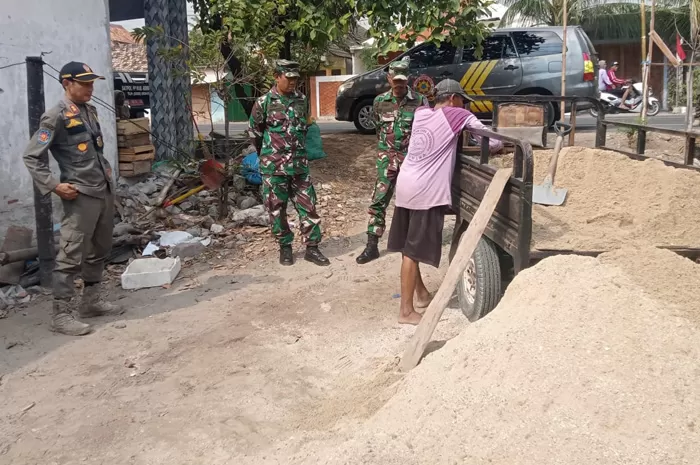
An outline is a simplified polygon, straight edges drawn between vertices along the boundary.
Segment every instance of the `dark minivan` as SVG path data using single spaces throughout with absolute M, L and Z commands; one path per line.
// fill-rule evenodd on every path
M 473 47 L 454 47 L 447 42 L 437 46 L 433 44 L 419 44 L 396 58 L 409 60 L 409 85 L 414 90 L 429 96 L 434 86 L 444 78 L 458 80 L 469 95 L 561 95 L 563 27 L 544 27 L 539 28 L 514 28 L 496 29 L 483 41 L 483 53 L 480 59 L 475 56 Z M 354 77 L 344 82 L 338 90 L 336 100 L 336 120 L 353 121 L 358 130 L 364 133 L 374 132 L 371 116 L 372 102 L 377 95 L 389 89 L 386 72 L 388 65 Z M 566 95 L 598 98 L 599 93 L 597 83 L 597 54 L 591 41 L 580 26 L 567 27 L 567 64 Z M 493 108 L 490 101 L 477 101 L 471 103 L 471 109 L 479 118 L 490 118 Z M 559 118 L 559 105 L 550 105 L 549 118 L 551 123 Z M 585 104 L 579 104 L 578 109 L 586 109 Z

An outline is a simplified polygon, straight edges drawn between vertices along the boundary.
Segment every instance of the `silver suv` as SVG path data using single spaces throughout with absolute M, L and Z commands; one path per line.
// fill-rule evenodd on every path
M 543 27 L 539 28 L 515 28 L 497 29 L 483 41 L 483 53 L 480 60 L 475 57 L 473 47 L 454 47 L 447 42 L 437 46 L 433 44 L 420 44 L 395 59 L 409 59 L 409 84 L 411 88 L 430 97 L 434 86 L 442 79 L 449 78 L 460 82 L 469 95 L 561 95 L 561 87 L 563 27 Z M 336 100 L 336 119 L 342 121 L 353 121 L 358 130 L 365 133 L 374 133 L 374 128 L 371 119 L 372 102 L 377 95 L 389 89 L 386 72 L 389 66 L 384 67 L 353 77 L 342 84 L 338 90 Z M 567 66 L 566 95 L 598 98 L 597 73 L 597 54 L 591 41 L 580 26 L 567 27 Z M 491 102 L 479 101 L 471 103 L 471 109 L 479 118 L 489 118 L 493 109 Z M 550 105 L 549 118 L 551 123 L 559 118 L 559 105 Z M 578 107 L 581 111 L 588 107 L 581 103 Z

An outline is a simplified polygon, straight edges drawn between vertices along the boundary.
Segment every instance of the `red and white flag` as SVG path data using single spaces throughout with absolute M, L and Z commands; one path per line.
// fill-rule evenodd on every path
M 683 40 L 679 34 L 677 34 L 676 50 L 676 54 L 677 56 L 680 61 L 684 61 L 686 59 L 686 55 L 684 51 L 682 46 L 683 44 Z

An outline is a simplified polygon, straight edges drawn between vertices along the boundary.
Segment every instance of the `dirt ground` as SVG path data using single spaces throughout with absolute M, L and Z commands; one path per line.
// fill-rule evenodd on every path
M 323 269 L 302 261 L 303 248 L 297 241 L 296 265 L 284 269 L 277 264 L 276 246 L 267 232 L 258 228 L 244 231 L 247 244 L 208 252 L 206 259 L 189 261 L 172 287 L 127 292 L 114 285 L 111 294 L 130 310 L 120 319 L 98 319 L 96 333 L 79 339 L 49 333 L 49 299 L 40 299 L 0 321 L 0 463 L 21 465 L 48 464 L 243 464 L 276 463 L 271 457 L 284 457 L 280 450 L 289 450 L 289 457 L 309 443 L 327 438 L 340 428 L 370 417 L 388 401 L 401 376 L 394 369 L 402 349 L 415 328 L 398 326 L 399 256 L 383 254 L 380 259 L 362 267 L 353 261 L 364 245 L 366 211 L 374 183 L 373 136 L 335 134 L 323 138 L 329 158 L 312 164 L 325 236 L 322 248 L 333 264 Z M 446 310 L 428 350 L 437 350 L 469 324 L 456 307 Z M 440 269 L 423 269 L 428 288 L 436 291 L 447 264 L 444 258 Z M 448 244 L 453 224 L 447 221 L 443 243 Z M 115 284 L 121 268 L 109 270 Z
M 353 261 L 364 245 L 366 212 L 373 184 L 373 137 L 340 134 L 327 138 L 324 146 L 330 158 L 313 163 L 312 170 L 319 193 L 326 237 L 322 248 L 332 261 L 331 267 L 319 268 L 302 260 L 303 249 L 298 242 L 295 267 L 279 267 L 274 245 L 266 231 L 242 249 L 210 251 L 207 261 L 190 261 L 172 287 L 126 292 L 114 285 L 112 295 L 130 310 L 120 319 L 96 319 L 97 332 L 81 339 L 49 333 L 49 300 L 41 299 L 0 321 L 0 446 L 0 463 L 25 464 L 180 464 L 255 463 L 285 442 L 296 446 L 343 423 L 369 416 L 385 402 L 378 388 L 392 385 L 398 378 L 392 367 L 414 328 L 397 325 L 399 288 L 397 255 L 387 255 L 361 268 Z M 468 324 L 457 308 L 446 311 L 435 339 L 441 342 L 451 338 Z M 436 289 L 445 270 L 425 269 L 429 289 Z M 451 228 L 446 224 L 445 243 L 449 243 Z M 111 270 L 116 279 L 119 268 Z

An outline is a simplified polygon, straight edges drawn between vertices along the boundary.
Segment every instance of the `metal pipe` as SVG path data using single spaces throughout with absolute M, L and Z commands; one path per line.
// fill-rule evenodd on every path
M 43 195 L 34 183 L 34 203 L 37 245 L 40 268 L 40 280 L 43 287 L 51 287 L 51 275 L 54 266 L 55 252 L 55 245 L 53 231 L 52 204 L 51 194 Z M 41 117 L 45 110 L 45 101 L 43 71 L 43 61 L 41 57 L 26 57 L 27 79 L 27 95 L 29 132 L 31 136 L 39 129 Z M 49 165 L 48 150 L 43 156 L 42 161 Z

